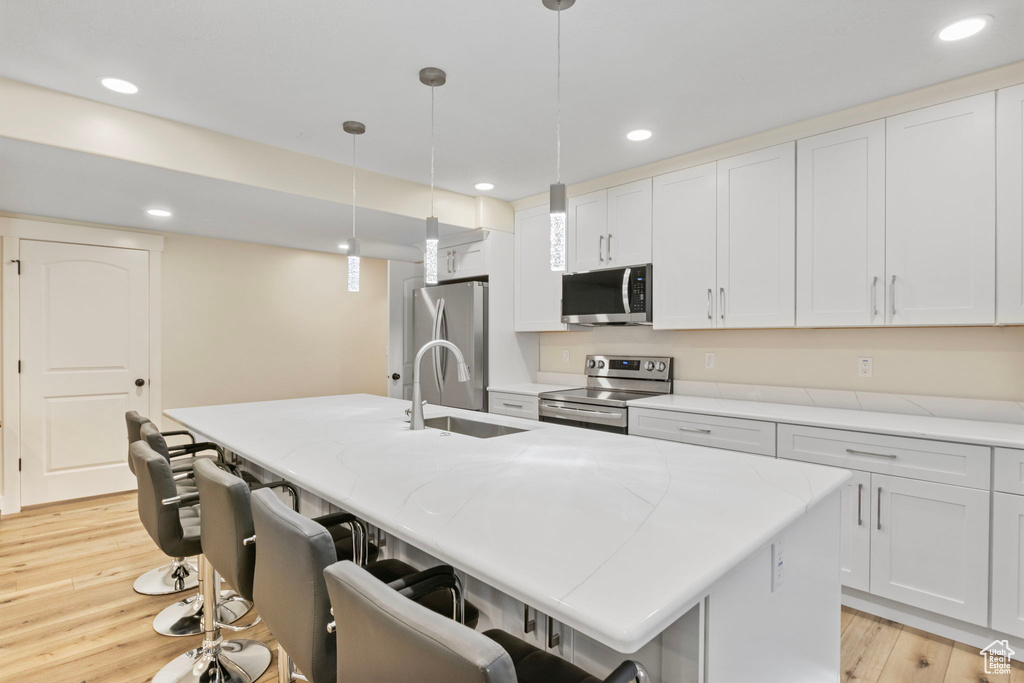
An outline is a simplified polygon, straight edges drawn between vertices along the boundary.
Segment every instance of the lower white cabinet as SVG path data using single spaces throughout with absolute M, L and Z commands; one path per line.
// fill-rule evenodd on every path
M 629 410 L 629 434 L 727 449 L 774 457 L 776 453 L 776 424 L 771 422 L 632 407 Z
M 990 492 L 981 490 L 876 474 L 871 474 L 874 519 L 871 531 L 871 562 L 870 593 L 982 626 L 987 625 L 988 604 L 989 509 Z
M 992 593 L 992 628 L 1001 632 L 1024 638 L 1024 496 L 996 492 L 993 496 Z
M 535 420 L 539 420 L 539 397 L 491 391 L 488 395 L 488 413 L 497 414 Z
M 870 590 L 870 550 L 872 521 L 871 508 L 871 474 L 863 472 L 853 471 L 853 477 L 841 491 L 841 529 L 840 558 L 841 580 L 843 585 L 866 592 Z

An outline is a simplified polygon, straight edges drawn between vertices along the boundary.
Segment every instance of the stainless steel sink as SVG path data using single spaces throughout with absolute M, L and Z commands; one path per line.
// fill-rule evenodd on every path
M 452 416 L 443 416 L 424 419 L 424 427 L 460 434 L 477 438 L 490 438 L 523 432 L 529 430 L 502 425 L 494 424 Z

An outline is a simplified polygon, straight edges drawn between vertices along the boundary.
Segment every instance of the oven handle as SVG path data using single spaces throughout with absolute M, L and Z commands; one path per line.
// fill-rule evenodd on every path
M 628 267 L 623 270 L 622 293 L 622 300 L 624 308 L 624 313 L 628 314 L 632 313 L 630 304 L 629 289 L 631 268 Z
M 569 411 L 575 413 L 580 413 L 601 416 L 607 418 L 613 418 L 620 419 L 623 415 L 622 411 L 612 412 L 588 409 L 577 408 L 554 403 L 542 402 L 541 407 L 558 410 Z

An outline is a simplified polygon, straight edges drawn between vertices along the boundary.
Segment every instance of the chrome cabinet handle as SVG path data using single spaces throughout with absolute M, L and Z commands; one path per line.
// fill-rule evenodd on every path
M 874 276 L 872 282 L 871 290 L 872 308 L 872 317 L 877 316 L 878 312 L 877 299 L 877 290 L 878 276 Z
M 508 407 L 523 408 L 523 404 L 519 403 L 502 402 L 502 406 Z
M 896 314 L 896 298 L 895 294 L 896 286 L 896 274 L 891 277 L 890 293 L 891 309 L 891 315 L 894 317 Z
M 458 251 L 454 250 L 451 252 L 452 256 L 452 272 L 457 274 L 457 252 Z
M 680 431 L 693 433 L 710 434 L 712 429 L 696 428 L 692 428 L 680 426 L 676 428 Z
M 881 521 L 882 494 L 882 487 L 878 487 L 877 516 L 877 530 L 882 530 Z
M 853 449 L 847 448 L 846 450 L 847 454 L 860 455 L 893 459 L 897 459 L 899 456 L 892 454 L 877 453 Z
M 554 622 L 553 617 L 547 616 L 547 630 L 548 634 L 547 641 L 548 648 L 552 649 L 556 647 L 560 644 L 560 633 L 554 633 Z
M 610 232 L 607 236 L 607 248 L 606 252 L 607 260 L 609 263 L 613 260 L 611 255 L 612 243 L 612 235 Z
M 599 235 L 599 258 L 600 262 L 604 263 L 604 235 Z
M 711 288 L 708 288 L 707 293 L 707 316 L 708 320 L 713 320 L 713 313 L 712 309 L 713 305 L 713 292 Z
M 529 619 L 530 607 L 524 604 L 524 633 L 530 633 L 534 631 L 536 627 L 536 619 Z
M 858 489 L 857 512 L 858 526 L 863 526 L 862 511 L 862 502 L 863 484 L 858 484 Z
M 723 320 L 725 319 L 725 292 L 724 287 L 721 287 L 719 294 L 719 309 L 720 319 Z

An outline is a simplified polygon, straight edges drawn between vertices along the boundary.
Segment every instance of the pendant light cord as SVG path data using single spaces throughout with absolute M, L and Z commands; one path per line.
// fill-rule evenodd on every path
M 352 233 L 354 239 L 356 236 L 356 155 L 356 135 L 352 134 L 352 139 Z
M 434 217 L 434 169 L 435 165 L 434 116 L 434 95 L 435 87 L 430 87 L 431 97 L 431 154 L 430 177 L 431 216 Z
M 561 0 L 558 1 L 557 17 L 557 47 L 556 70 L 556 182 L 560 183 L 560 154 L 561 150 L 560 129 L 560 117 L 561 113 L 560 96 L 560 61 L 561 53 L 560 30 Z

